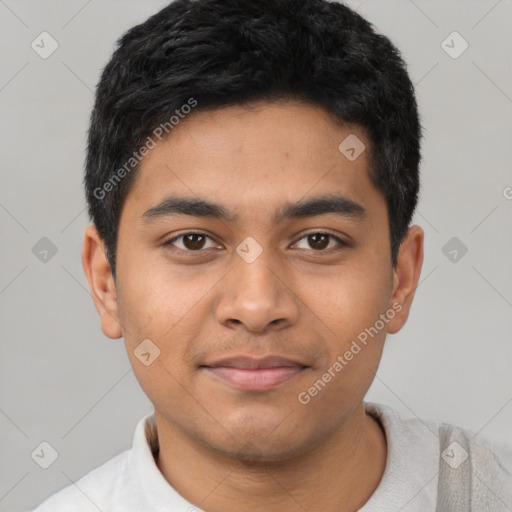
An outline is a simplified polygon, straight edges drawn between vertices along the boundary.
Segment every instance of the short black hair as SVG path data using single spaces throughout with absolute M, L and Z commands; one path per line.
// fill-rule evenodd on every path
M 376 33 L 372 24 L 342 3 L 328 0 L 176 0 L 142 23 L 128 30 L 117 42 L 115 51 L 103 71 L 98 85 L 89 128 L 85 175 L 85 183 L 89 214 L 105 244 L 107 256 L 115 278 L 117 236 L 121 209 L 146 149 L 163 135 L 170 134 L 174 125 L 192 109 L 215 109 L 235 105 L 247 105 L 256 101 L 300 100 L 322 107 L 342 124 L 355 124 L 363 128 L 371 140 L 370 163 L 370 180 L 382 192 L 387 204 L 392 265 L 396 266 L 398 250 L 407 232 L 418 200 L 421 127 L 413 87 L 400 52 L 387 37 Z

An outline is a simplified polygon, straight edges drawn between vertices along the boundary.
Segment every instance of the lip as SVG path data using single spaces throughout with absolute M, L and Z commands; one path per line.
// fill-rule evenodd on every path
M 309 367 L 290 359 L 278 356 L 269 356 L 262 358 L 258 358 L 243 356 L 238 356 L 220 360 L 210 364 L 202 365 L 201 368 L 210 374 L 229 384 L 242 390 L 257 391 L 263 391 L 271 389 L 285 382 L 290 380 Z

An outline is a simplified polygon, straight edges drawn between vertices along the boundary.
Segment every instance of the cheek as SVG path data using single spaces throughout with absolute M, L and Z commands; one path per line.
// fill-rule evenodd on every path
M 312 313 L 313 319 L 318 320 L 318 324 L 326 334 L 326 339 L 337 338 L 340 343 L 356 337 L 364 329 L 373 325 L 379 317 L 389 306 L 389 279 L 381 273 L 371 270 L 367 267 L 363 269 L 348 266 L 321 280 L 315 280 L 315 286 L 304 284 L 305 296 L 304 302 L 308 305 L 308 310 Z
M 363 399 L 375 377 L 381 357 L 390 316 L 387 317 L 387 322 L 381 319 L 388 309 L 388 296 L 387 281 L 375 274 L 351 272 L 316 287 L 314 292 L 310 296 L 311 303 L 315 304 L 315 316 L 318 320 L 317 324 L 323 333 L 327 356 L 323 365 L 312 374 L 311 379 L 300 389 L 301 395 L 296 397 L 298 402 L 306 407 L 306 412 L 311 421 L 320 416 L 331 419 L 335 425 L 341 419 L 341 415 L 357 405 Z M 340 412 L 333 415 L 333 408 Z
M 201 330 L 212 311 L 208 291 L 212 289 L 218 279 L 209 278 L 204 274 L 194 276 L 189 272 L 178 272 L 168 267 L 146 265 L 143 270 L 135 265 L 131 266 L 125 265 L 119 269 L 119 282 L 123 284 L 118 290 L 119 306 L 119 314 L 128 355 L 136 376 L 142 388 L 152 400 L 167 399 L 177 400 L 183 390 L 179 385 L 189 381 L 195 347 L 201 338 Z M 158 355 L 150 365 L 145 366 L 145 362 L 154 357 L 142 357 L 142 361 L 136 357 L 142 355 L 139 346 L 148 338 L 156 348 L 149 344 L 150 351 Z M 143 354 L 148 352 L 145 348 Z
M 306 389 L 300 390 L 306 393 L 306 400 L 311 399 L 312 409 L 320 413 L 324 406 L 330 408 L 334 402 L 343 410 L 362 399 L 366 393 L 374 378 L 381 358 L 388 325 L 391 315 L 381 321 L 381 317 L 389 308 L 388 278 L 384 274 L 366 267 L 363 271 L 355 268 L 343 269 L 334 277 L 318 282 L 310 292 L 308 298 L 308 304 L 314 313 L 313 318 L 324 339 L 326 356 L 321 367 L 314 374 Z
M 214 280 L 210 285 L 207 275 L 197 273 L 193 275 L 185 269 L 178 269 L 158 262 L 152 265 L 149 255 L 143 265 L 137 265 L 135 260 L 128 265 L 120 266 L 119 271 L 119 281 L 123 285 L 118 289 L 120 319 L 127 332 L 126 338 L 131 342 L 141 337 L 159 340 L 163 343 L 169 338 L 175 337 L 175 332 L 192 323 L 190 319 L 194 319 L 197 326 L 197 317 L 206 293 L 215 284 Z

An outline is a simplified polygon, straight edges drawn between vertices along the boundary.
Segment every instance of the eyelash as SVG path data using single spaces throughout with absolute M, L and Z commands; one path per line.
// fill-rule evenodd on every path
M 189 235 L 200 235 L 213 240 L 209 235 L 201 232 L 190 231 L 183 233 L 168 240 L 163 245 L 173 252 L 180 252 L 188 256 L 193 257 L 197 254 L 205 251 L 205 249 L 191 250 L 180 249 L 172 246 L 174 242 Z M 298 242 L 310 236 L 318 234 L 326 235 L 337 242 L 341 246 L 337 248 L 321 249 L 317 250 L 311 249 L 310 250 L 316 253 L 328 253 L 341 251 L 349 245 L 337 236 L 327 232 L 321 231 L 315 231 L 302 236 L 296 241 Z

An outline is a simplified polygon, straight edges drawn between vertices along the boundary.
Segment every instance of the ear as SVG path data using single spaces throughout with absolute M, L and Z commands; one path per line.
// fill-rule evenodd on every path
M 89 285 L 92 297 L 96 308 L 100 316 L 101 322 L 101 328 L 106 337 L 113 339 L 117 339 L 122 336 L 122 332 L 119 320 L 116 288 L 110 265 L 106 257 L 106 253 L 104 243 L 97 230 L 94 225 L 90 225 L 86 229 L 84 234 L 82 252 L 82 263 Z
M 419 279 L 423 262 L 423 252 L 424 232 L 421 227 L 415 225 L 410 228 L 406 237 L 403 241 L 400 247 L 396 266 L 393 272 L 393 291 L 391 303 L 395 305 L 394 310 L 398 311 L 394 318 L 389 321 L 388 326 L 388 332 L 393 335 L 400 330 L 407 321 Z M 398 309 L 398 305 L 401 305 L 401 309 Z

